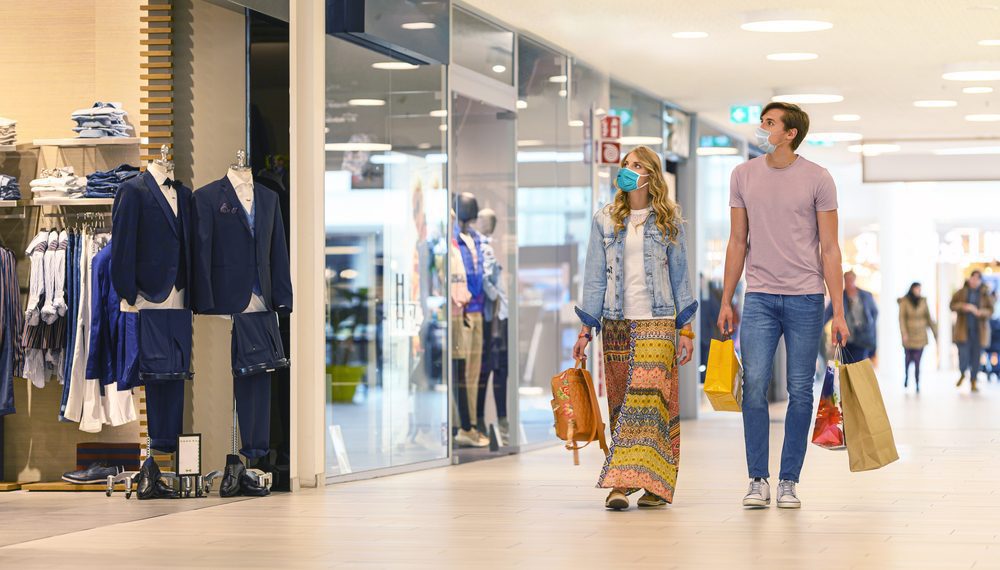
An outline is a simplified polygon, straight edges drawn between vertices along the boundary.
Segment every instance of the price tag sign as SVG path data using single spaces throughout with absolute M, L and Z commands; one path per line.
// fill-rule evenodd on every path
M 176 472 L 178 476 L 193 475 L 201 475 L 202 471 L 201 466 L 201 434 L 179 434 L 178 439 L 176 457 Z

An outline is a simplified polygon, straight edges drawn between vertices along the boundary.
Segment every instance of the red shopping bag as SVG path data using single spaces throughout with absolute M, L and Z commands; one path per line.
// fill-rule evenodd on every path
M 846 444 L 843 415 L 839 393 L 839 363 L 829 362 L 826 369 L 823 387 L 816 416 L 812 438 L 812 443 L 827 449 L 846 449 Z

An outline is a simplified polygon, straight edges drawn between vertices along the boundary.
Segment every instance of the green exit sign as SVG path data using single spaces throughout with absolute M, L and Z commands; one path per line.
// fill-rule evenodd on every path
M 730 111 L 730 121 L 735 124 L 749 124 L 759 122 L 762 109 L 762 106 L 758 105 L 743 105 L 739 106 L 731 106 Z

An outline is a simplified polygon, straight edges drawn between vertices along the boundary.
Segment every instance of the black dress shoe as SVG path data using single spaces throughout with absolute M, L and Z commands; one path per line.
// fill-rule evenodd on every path
M 180 497 L 180 493 L 167 484 L 161 477 L 154 486 L 153 498 L 160 499 L 176 499 Z
M 246 469 L 239 455 L 235 455 L 229 454 L 227 458 L 224 474 L 219 491 L 220 496 L 226 498 L 236 496 L 240 494 L 241 482 L 242 478 L 246 473 Z
M 244 496 L 258 497 L 267 496 L 270 494 L 270 490 L 258 482 L 258 479 L 249 473 L 244 471 L 240 479 L 240 490 Z
M 139 499 L 142 500 L 155 498 L 156 488 L 156 483 L 161 479 L 161 471 L 152 456 L 146 458 L 142 465 L 138 475 L 135 480 L 137 494 Z

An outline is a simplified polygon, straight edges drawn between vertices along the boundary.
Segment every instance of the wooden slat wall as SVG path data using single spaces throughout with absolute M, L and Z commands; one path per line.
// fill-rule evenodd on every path
M 141 34 L 140 49 L 144 61 L 140 66 L 140 76 L 142 84 L 140 135 L 142 139 L 140 159 L 144 162 L 158 158 L 161 145 L 169 145 L 171 158 L 173 153 L 173 9 L 172 3 L 153 0 L 146 4 L 141 5 L 140 30 Z

